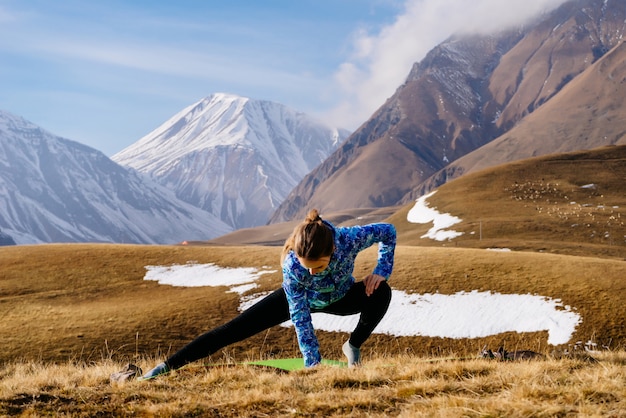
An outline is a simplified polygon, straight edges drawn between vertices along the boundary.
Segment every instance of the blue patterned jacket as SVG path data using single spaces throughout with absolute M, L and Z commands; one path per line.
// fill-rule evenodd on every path
M 320 362 L 319 344 L 315 334 L 311 319 L 311 309 L 321 309 L 344 297 L 355 281 L 352 275 L 356 258 L 359 252 L 378 242 L 378 261 L 373 273 L 388 279 L 393 268 L 396 233 L 395 227 L 391 224 L 380 223 L 361 226 L 345 227 L 335 227 L 328 222 L 323 221 L 334 230 L 335 249 L 327 269 L 312 276 L 307 269 L 300 264 L 294 252 L 290 251 L 285 258 L 282 268 L 283 274 L 283 285 L 288 301 L 291 318 L 296 330 L 299 346 L 304 358 L 305 366 L 310 367 Z

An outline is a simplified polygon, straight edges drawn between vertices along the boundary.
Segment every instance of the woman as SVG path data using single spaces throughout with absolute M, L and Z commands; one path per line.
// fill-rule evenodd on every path
M 359 322 L 342 349 L 351 367 L 360 363 L 360 348 L 386 313 L 391 299 L 391 290 L 386 281 L 392 272 L 396 239 L 396 231 L 394 225 L 382 223 L 350 227 L 336 227 L 320 218 L 318 210 L 311 210 L 305 220 L 295 228 L 285 243 L 282 255 L 283 283 L 281 287 L 227 323 L 199 336 L 165 361 L 145 374 L 141 379 L 149 379 L 165 373 L 207 356 L 228 345 L 242 340 L 290 319 L 294 324 L 306 368 L 320 364 L 321 359 L 318 341 L 315 335 L 311 319 L 311 312 L 323 312 L 340 315 L 360 314 Z M 352 275 L 357 254 L 375 243 L 379 243 L 377 264 L 372 273 L 356 283 Z

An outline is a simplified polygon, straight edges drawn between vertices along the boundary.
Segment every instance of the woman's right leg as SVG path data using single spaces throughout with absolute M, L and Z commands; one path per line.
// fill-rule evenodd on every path
M 165 362 L 170 370 L 179 368 L 189 363 L 208 356 L 228 345 L 241 341 L 273 326 L 277 325 L 290 319 L 289 309 L 284 290 L 280 288 L 267 296 L 228 322 L 201 335 L 189 343 L 170 357 Z

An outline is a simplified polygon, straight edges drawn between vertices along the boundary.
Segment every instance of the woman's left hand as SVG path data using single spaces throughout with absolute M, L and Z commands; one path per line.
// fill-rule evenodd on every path
M 379 275 L 375 274 L 370 274 L 363 279 L 363 281 L 365 285 L 365 291 L 367 296 L 371 296 L 373 293 L 379 286 L 381 282 L 385 281 L 385 278 Z

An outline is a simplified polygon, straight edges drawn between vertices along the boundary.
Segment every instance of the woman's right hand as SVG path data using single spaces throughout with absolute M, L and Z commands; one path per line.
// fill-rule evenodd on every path
M 379 286 L 381 282 L 385 281 L 385 278 L 379 275 L 375 274 L 370 274 L 363 279 L 363 281 L 365 285 L 365 291 L 367 296 L 371 296 L 374 292 Z

